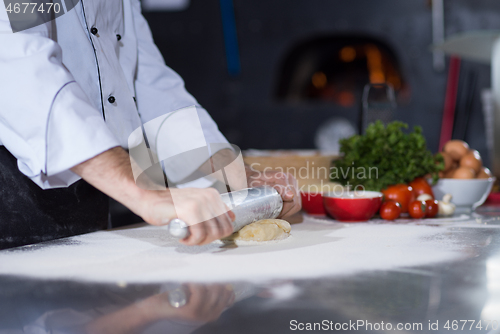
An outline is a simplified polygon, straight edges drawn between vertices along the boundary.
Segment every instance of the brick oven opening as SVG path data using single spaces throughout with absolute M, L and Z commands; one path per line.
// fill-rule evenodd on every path
M 345 107 L 353 107 L 360 104 L 364 86 L 368 83 L 386 83 L 391 84 L 395 91 L 397 97 L 408 91 L 395 53 L 387 44 L 377 39 L 361 36 L 328 36 L 308 40 L 293 47 L 285 58 L 281 71 L 279 72 L 278 85 L 275 96 L 278 100 L 294 102 L 303 101 L 312 101 L 332 103 Z

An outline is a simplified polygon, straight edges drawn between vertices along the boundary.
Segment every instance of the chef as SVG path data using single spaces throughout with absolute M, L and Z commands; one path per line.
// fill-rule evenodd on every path
M 55 19 L 17 32 L 14 26 L 11 8 L 0 7 L 0 208 L 0 248 L 6 248 L 99 230 L 108 227 L 108 195 L 123 204 L 150 224 L 162 226 L 177 216 L 192 225 L 191 236 L 181 242 L 190 245 L 201 245 L 231 234 L 234 216 L 222 202 L 217 191 L 212 188 L 199 189 L 193 188 L 154 190 L 143 189 L 136 184 L 127 150 L 131 134 L 137 129 L 164 114 L 190 106 L 195 108 L 207 144 L 217 143 L 218 150 L 209 153 L 213 156 L 233 156 L 233 150 L 210 116 L 185 89 L 182 79 L 166 65 L 152 38 L 147 22 L 142 15 L 139 0 L 83 0 L 64 2 L 69 11 Z M 281 173 L 251 174 L 246 175 L 258 184 L 265 183 L 277 186 L 285 202 L 283 217 L 301 209 L 293 177 Z M 189 174 L 208 162 L 200 160 L 187 166 L 183 172 Z M 190 132 L 191 122 L 180 122 Z M 156 138 L 148 138 L 149 142 L 156 142 Z M 45 2 L 36 1 L 37 7 Z M 174 208 L 173 195 L 177 198 Z

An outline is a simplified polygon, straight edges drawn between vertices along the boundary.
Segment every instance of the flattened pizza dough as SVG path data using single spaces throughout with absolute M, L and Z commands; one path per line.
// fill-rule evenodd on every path
M 286 239 L 290 235 L 291 227 L 287 221 L 279 219 L 264 219 L 247 225 L 240 230 L 236 232 L 226 239 L 232 241 L 266 241 L 279 240 Z

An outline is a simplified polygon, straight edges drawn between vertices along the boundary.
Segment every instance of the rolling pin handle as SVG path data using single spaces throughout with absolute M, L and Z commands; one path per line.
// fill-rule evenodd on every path
M 172 220 L 171 220 L 168 225 L 168 230 L 171 236 L 172 236 L 178 239 L 184 239 L 190 236 L 189 226 L 182 220 L 177 218 Z

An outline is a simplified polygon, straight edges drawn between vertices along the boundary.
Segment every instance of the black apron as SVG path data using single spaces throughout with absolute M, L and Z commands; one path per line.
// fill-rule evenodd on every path
M 78 181 L 67 188 L 63 188 L 43 190 L 18 170 L 16 159 L 4 146 L 0 146 L 0 249 L 8 248 L 50 240 L 105 229 L 108 224 L 108 211 L 109 201 L 107 196 L 93 187 L 83 180 Z

